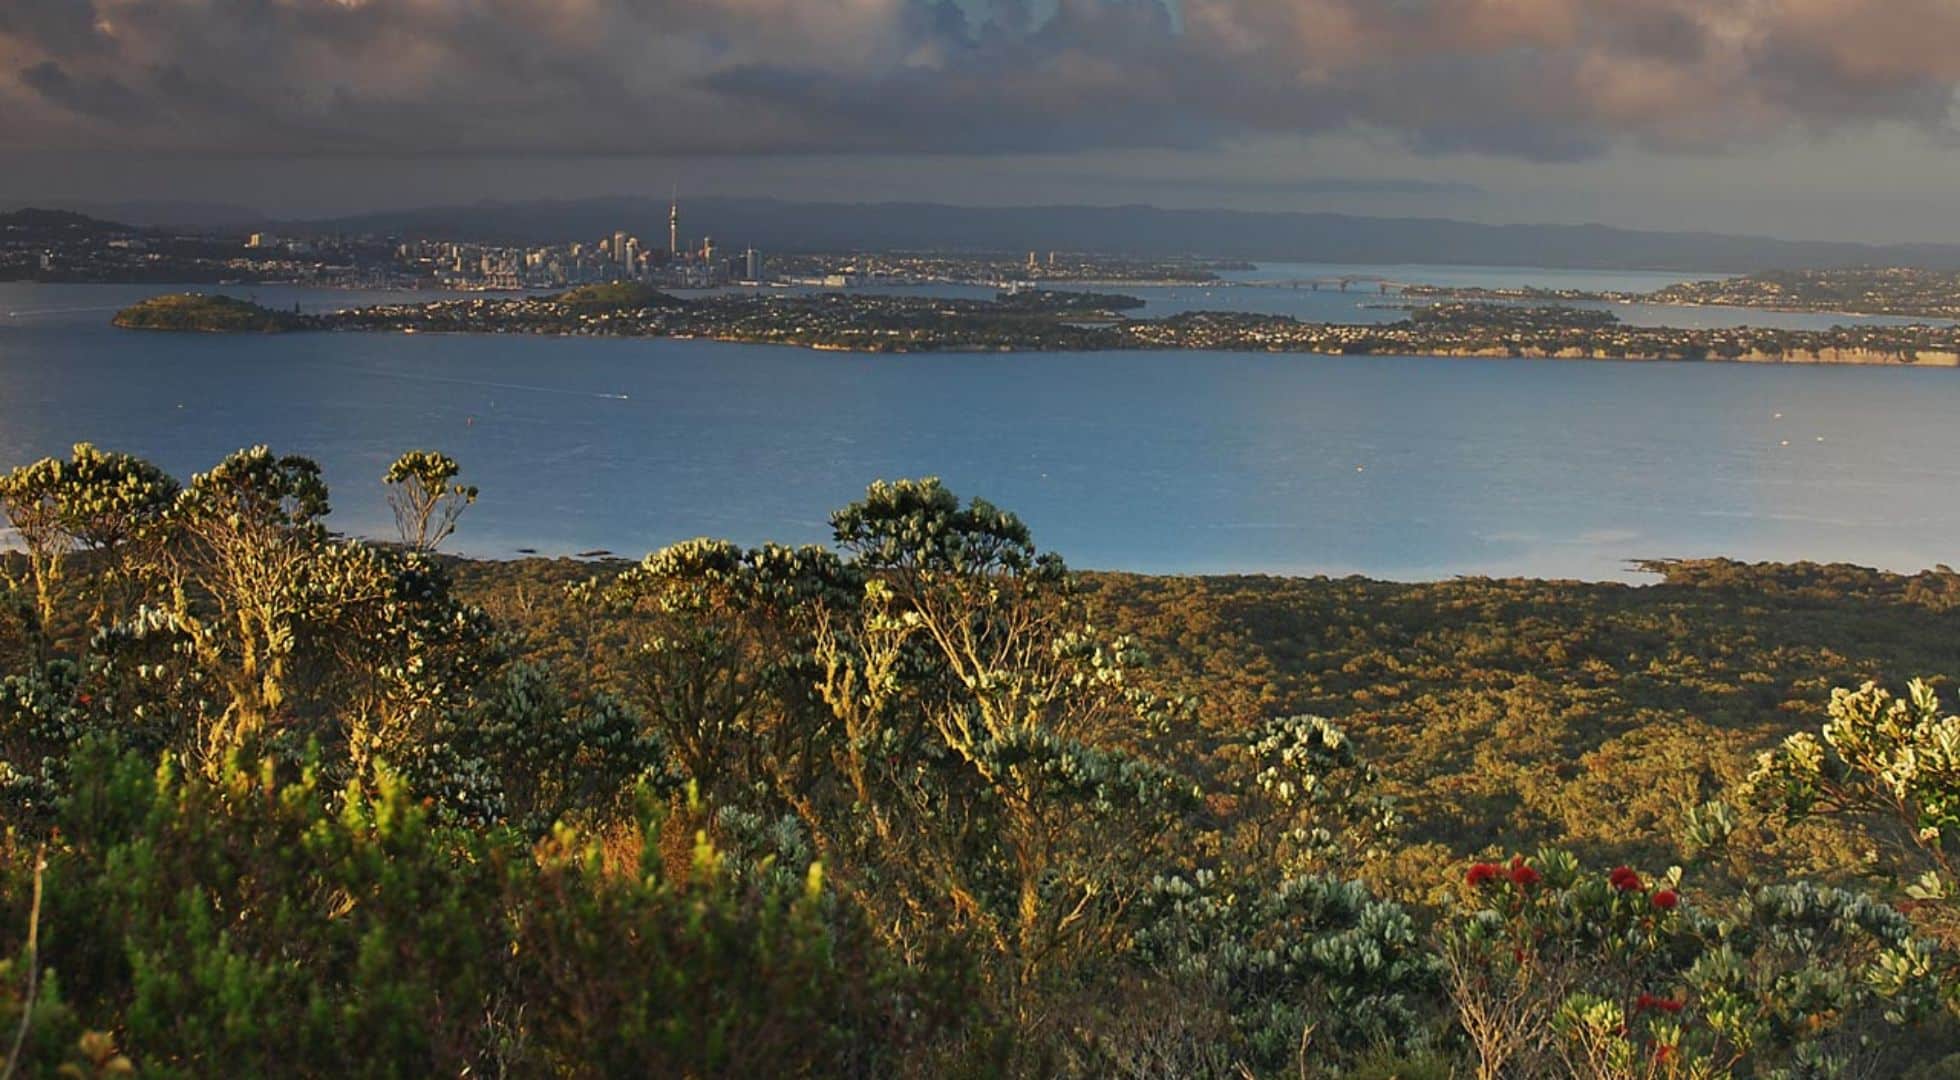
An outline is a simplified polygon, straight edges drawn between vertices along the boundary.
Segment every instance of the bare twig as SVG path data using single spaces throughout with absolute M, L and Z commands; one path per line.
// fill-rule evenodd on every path
M 30 1025 L 34 1003 L 38 989 L 38 929 L 43 889 L 43 877 L 46 865 L 44 844 L 37 849 L 26 951 L 28 971 L 20 1021 L 11 1048 L 0 1075 L 0 1080 L 11 1080 L 16 1075 Z

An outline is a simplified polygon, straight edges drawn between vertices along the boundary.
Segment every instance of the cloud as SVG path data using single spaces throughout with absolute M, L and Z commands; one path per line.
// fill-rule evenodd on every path
M 1960 6 L 1948 0 L 1051 0 L 371 0 L 7 0 L 0 8 L 0 148 L 119 149 L 249 155 L 787 154 L 1048 151 L 1104 147 L 1204 147 L 1237 137 L 1350 130 L 1384 133 L 1424 152 L 1472 151 L 1543 160 L 1584 159 L 1619 145 L 1713 152 L 1744 142 L 1897 122 L 1947 134 L 1960 75 Z
M 113 77 L 97 76 L 79 79 L 71 75 L 58 61 L 44 60 L 20 72 L 20 83 L 46 101 L 77 113 L 119 121 L 141 120 L 146 105 L 141 97 Z

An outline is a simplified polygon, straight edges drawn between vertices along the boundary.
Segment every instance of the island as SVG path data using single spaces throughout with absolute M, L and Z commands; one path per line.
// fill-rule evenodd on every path
M 172 296 L 145 301 L 117 315 L 115 324 L 134 329 L 190 331 L 302 331 L 520 334 L 701 339 L 868 352 L 1187 350 L 1286 352 L 1318 354 L 1958 366 L 1960 362 L 1960 328 L 1948 326 L 1843 326 L 1817 330 L 1637 327 L 1624 324 L 1609 310 L 1558 305 L 1524 306 L 1450 301 L 1414 310 L 1403 320 L 1384 324 L 1315 323 L 1269 314 L 1193 310 L 1161 318 L 1130 317 L 1144 301 L 1115 294 L 1039 289 L 1004 292 L 989 300 L 841 292 L 717 294 L 686 300 L 639 283 L 617 283 L 549 295 L 466 299 L 372 306 L 312 315 L 278 312 L 228 297 Z
M 153 297 L 121 310 L 112 319 L 115 326 L 132 329 L 204 332 L 254 332 L 269 333 L 321 328 L 324 324 L 320 318 L 268 308 L 251 301 L 226 296 L 189 293 Z

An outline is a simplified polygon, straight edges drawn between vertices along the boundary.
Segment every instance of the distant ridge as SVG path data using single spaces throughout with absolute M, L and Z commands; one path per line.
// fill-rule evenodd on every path
M 144 228 L 177 227 L 193 229 L 244 229 L 266 220 L 268 215 L 252 208 L 226 203 L 156 200 L 108 203 L 59 203 L 65 207 L 98 217 L 110 218 Z
M 135 231 L 132 227 L 118 222 L 105 220 L 69 210 L 34 207 L 25 207 L 0 214 L 0 233 L 14 239 L 23 238 L 34 240 L 65 240 L 104 235 L 126 235 Z
M 712 234 L 725 248 L 752 245 L 771 251 L 816 251 L 932 249 L 997 251 L 1056 250 L 1145 255 L 1189 254 L 1269 261 L 1467 264 L 1723 272 L 1860 265 L 1895 265 L 1960 270 L 1960 244 L 1871 245 L 1690 232 L 1641 231 L 1596 225 L 1490 225 L 1445 219 L 1359 217 L 1339 214 L 1080 206 L 976 207 L 921 203 L 800 203 L 769 199 L 689 198 L 682 194 L 682 232 L 693 239 Z M 542 243 L 607 236 L 617 228 L 664 239 L 668 206 L 665 198 L 607 197 L 447 206 L 279 224 L 285 230 L 386 234 L 441 239 Z
M 820 203 L 682 196 L 682 234 L 691 241 L 713 235 L 726 250 L 752 245 L 770 252 L 934 250 L 1013 252 L 1058 250 L 1154 256 L 1192 255 L 1253 260 L 1565 267 L 1720 273 L 1878 265 L 1960 271 L 1960 244 L 1875 245 L 1697 232 L 1647 231 L 1596 225 L 1493 225 L 1438 218 L 1386 218 L 1323 213 L 1165 209 L 1146 205 L 982 207 L 910 202 Z M 128 225 L 72 212 L 81 206 L 0 213 L 0 228 L 45 234 L 125 233 L 164 222 L 201 231 L 232 233 L 245 220 L 284 234 L 377 234 L 419 238 L 539 244 L 598 239 L 621 229 L 664 242 L 668 205 L 665 196 L 589 198 L 439 206 L 327 218 L 266 221 L 247 208 L 202 204 L 125 204 Z
M 230 204 L 172 201 L 93 202 L 58 199 L 46 199 L 13 204 L 28 209 L 47 207 L 42 212 L 63 212 L 114 225 L 125 231 L 131 228 L 160 229 L 177 228 L 196 231 L 242 230 L 268 219 L 269 215 L 250 208 Z

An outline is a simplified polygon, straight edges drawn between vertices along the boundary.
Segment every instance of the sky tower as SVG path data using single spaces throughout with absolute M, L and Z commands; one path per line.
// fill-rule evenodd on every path
M 677 188 L 670 204 L 669 230 L 670 236 L 670 257 L 678 258 L 681 252 L 679 236 L 679 218 Z

